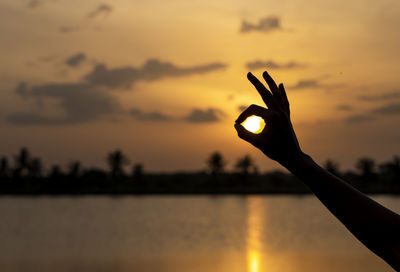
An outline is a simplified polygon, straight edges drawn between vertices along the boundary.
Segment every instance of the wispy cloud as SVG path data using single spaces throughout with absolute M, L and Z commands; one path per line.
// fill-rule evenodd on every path
M 195 108 L 184 118 L 187 122 L 194 123 L 202 123 L 217 122 L 221 120 L 221 117 L 225 114 L 221 110 L 213 108 L 209 108 L 204 110 L 202 109 Z
M 343 111 L 353 111 L 353 107 L 351 105 L 345 104 L 340 104 L 336 106 L 336 109 Z
M 87 58 L 85 54 L 81 52 L 80 52 L 71 56 L 66 59 L 65 60 L 65 64 L 73 68 L 75 68 L 79 67 L 82 63 L 86 61 Z
M 174 120 L 174 118 L 164 113 L 157 111 L 148 112 L 144 112 L 141 110 L 136 108 L 132 108 L 129 112 L 131 116 L 133 116 L 136 120 L 141 121 L 152 121 L 161 122 L 170 121 Z
M 107 4 L 101 4 L 94 10 L 88 13 L 87 17 L 93 19 L 91 18 L 95 18 L 101 15 L 103 15 L 105 17 L 109 15 L 113 10 L 113 7 Z
M 364 95 L 358 96 L 359 100 L 366 101 L 382 101 L 394 99 L 400 98 L 400 91 L 395 91 L 391 92 L 387 92 L 382 94 L 370 95 Z
M 236 108 L 239 109 L 237 110 L 241 112 L 247 109 L 249 107 L 245 105 L 240 105 Z
M 259 32 L 267 33 L 276 30 L 282 30 L 280 18 L 276 16 L 268 16 L 270 17 L 265 17 L 260 19 L 257 23 L 251 23 L 245 20 L 242 21 L 240 32 L 242 33 L 246 33 L 254 31 Z
M 297 89 L 312 88 L 316 88 L 321 87 L 321 82 L 320 84 L 319 80 L 313 79 L 303 79 L 301 80 L 300 80 L 294 85 L 289 88 L 293 89 Z
M 305 64 L 292 61 L 285 63 L 278 63 L 272 60 L 265 60 L 267 61 L 259 60 L 254 60 L 256 61 L 248 62 L 246 65 L 247 68 L 252 70 L 255 69 L 286 69 L 303 68 L 307 66 Z
M 400 114 L 400 104 L 398 103 L 390 103 L 377 108 L 371 111 L 372 113 L 376 113 L 382 115 L 396 115 Z
M 73 32 L 75 32 L 79 30 L 79 27 L 77 26 L 62 26 L 59 28 L 59 32 L 63 34 L 67 34 Z
M 372 120 L 376 118 L 378 116 L 393 116 L 400 115 L 400 103 L 391 103 L 378 107 L 370 110 L 362 114 L 358 114 L 352 115 L 346 118 L 345 121 L 351 123 L 359 123 Z
M 354 124 L 355 123 L 361 123 L 373 120 L 373 116 L 372 116 L 368 114 L 360 114 L 356 115 L 352 115 L 348 117 L 345 118 L 345 122 Z
M 38 58 L 38 61 L 41 62 L 47 63 L 50 62 L 54 61 L 56 58 L 57 57 L 53 55 L 49 55 L 47 56 L 43 56 Z
M 344 86 L 344 84 L 340 83 L 335 83 L 337 84 L 331 83 L 326 83 L 322 82 L 322 79 L 301 79 L 295 84 L 289 87 L 288 89 L 293 90 L 312 89 L 326 89 L 326 90 L 338 88 Z
M 29 8 L 33 9 L 39 7 L 42 3 L 42 1 L 38 0 L 28 0 L 26 6 Z
M 100 4 L 96 9 L 92 11 L 87 14 L 86 18 L 90 19 L 94 19 L 100 16 L 106 17 L 113 11 L 113 7 L 107 4 Z M 62 34 L 67 34 L 71 33 L 76 32 L 82 29 L 85 29 L 85 23 L 78 23 L 78 24 L 67 26 L 63 26 L 59 27 L 58 31 Z
M 187 122 L 195 124 L 208 123 L 218 122 L 222 120 L 222 119 L 225 114 L 222 110 L 214 108 L 201 109 L 197 108 L 192 109 L 187 115 L 181 116 L 172 116 L 168 114 L 158 111 L 152 111 L 146 112 L 141 110 L 137 108 L 132 108 L 128 113 L 137 120 L 143 122 L 172 122 L 170 121 L 177 122 Z

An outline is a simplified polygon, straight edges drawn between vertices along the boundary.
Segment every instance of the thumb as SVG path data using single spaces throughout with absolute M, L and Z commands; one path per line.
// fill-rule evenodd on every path
M 234 126 L 238 134 L 239 138 L 240 138 L 248 142 L 253 143 L 255 142 L 257 135 L 253 133 L 250 132 L 244 128 L 241 124 L 237 123 L 235 123 Z

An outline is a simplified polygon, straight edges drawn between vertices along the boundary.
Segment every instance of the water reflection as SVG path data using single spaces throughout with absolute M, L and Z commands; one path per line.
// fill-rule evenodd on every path
M 153 196 L 140 198 L 134 197 L 119 198 L 97 197 L 69 198 L 0 198 L 0 238 L 0 272 L 19 272 L 23 271 L 42 272 L 134 271 L 147 272 L 205 272 L 295 272 L 300 271 L 315 272 L 392 271 L 386 264 L 358 243 L 328 211 L 312 196 L 299 197 L 287 196 L 220 196 L 216 197 L 192 196 Z M 400 198 L 381 197 L 382 203 L 400 212 Z
M 246 239 L 248 272 L 259 272 L 261 267 L 260 262 L 260 254 L 262 251 L 261 235 L 262 221 L 262 213 L 260 209 L 261 199 L 256 197 L 249 197 L 247 203 L 247 235 Z

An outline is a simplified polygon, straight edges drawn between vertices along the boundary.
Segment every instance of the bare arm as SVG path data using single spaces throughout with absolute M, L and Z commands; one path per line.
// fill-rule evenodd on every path
M 266 88 L 259 80 L 249 72 L 248 77 L 249 81 L 254 85 L 268 107 L 268 109 L 256 105 L 252 105 L 241 114 L 235 122 L 235 126 L 239 137 L 259 148 L 264 154 L 280 163 L 305 183 L 334 216 L 338 218 L 353 235 L 372 251 L 383 259 L 396 270 L 400 270 L 400 216 L 379 204 L 354 188 L 339 178 L 331 174 L 313 161 L 311 157 L 302 152 L 290 120 L 289 103 L 282 83 L 278 87 L 268 73 L 264 72 L 263 76 L 271 91 Z M 266 126 L 260 134 L 254 134 L 246 130 L 241 124 L 245 119 L 252 115 L 260 116 L 266 121 Z

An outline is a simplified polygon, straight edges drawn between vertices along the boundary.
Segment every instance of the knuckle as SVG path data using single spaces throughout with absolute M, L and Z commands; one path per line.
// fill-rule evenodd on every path
M 282 118 L 282 113 L 279 111 L 273 111 L 270 113 L 271 119 L 273 119 L 277 120 Z
M 252 109 L 254 109 L 258 107 L 257 105 L 253 104 L 252 104 L 247 108 Z

